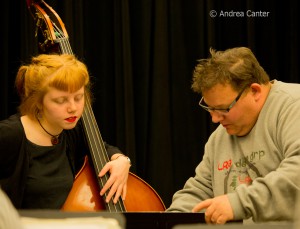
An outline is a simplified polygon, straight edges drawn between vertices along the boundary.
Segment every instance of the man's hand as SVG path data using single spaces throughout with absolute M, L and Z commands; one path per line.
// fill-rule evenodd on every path
M 202 210 L 202 209 L 206 209 L 205 213 L 205 217 L 206 223 L 211 224 L 224 224 L 228 221 L 233 220 L 233 211 L 229 201 L 227 195 L 223 195 L 214 198 L 203 201 L 198 204 L 193 208 L 192 212 L 198 212 Z

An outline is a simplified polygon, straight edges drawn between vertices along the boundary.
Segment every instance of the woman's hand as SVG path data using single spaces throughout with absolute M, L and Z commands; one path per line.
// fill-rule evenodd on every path
M 122 195 L 122 199 L 125 200 L 126 195 L 127 191 L 127 182 L 129 171 L 131 165 L 130 162 L 126 156 L 122 154 L 114 154 L 111 161 L 106 164 L 102 169 L 99 174 L 99 178 L 105 175 L 108 171 L 110 172 L 110 176 L 109 178 L 100 192 L 101 197 L 102 196 L 107 192 L 105 191 L 109 190 L 105 200 L 108 203 L 113 196 L 113 202 L 116 203 L 121 195 Z

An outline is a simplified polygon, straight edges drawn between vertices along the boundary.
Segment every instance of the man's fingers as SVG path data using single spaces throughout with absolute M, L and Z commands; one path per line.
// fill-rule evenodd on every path
M 208 199 L 206 200 L 201 202 L 195 206 L 192 210 L 192 212 L 197 212 L 201 211 L 201 210 L 209 207 L 212 201 L 212 199 Z

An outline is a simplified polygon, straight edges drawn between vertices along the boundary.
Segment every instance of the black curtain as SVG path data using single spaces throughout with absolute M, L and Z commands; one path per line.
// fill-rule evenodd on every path
M 238 46 L 246 46 L 251 48 L 271 78 L 289 82 L 300 83 L 298 61 L 299 63 L 299 1 L 237 0 L 111 0 L 48 0 L 47 3 L 58 13 L 65 25 L 74 54 L 86 63 L 92 77 L 94 98 L 93 109 L 104 140 L 119 147 L 123 152 L 129 155 L 133 162 L 132 171 L 152 186 L 162 198 L 166 206 L 170 204 L 173 193 L 182 187 L 187 178 L 194 175 L 194 170 L 202 158 L 204 145 L 215 126 L 211 122 L 209 114 L 198 107 L 199 96 L 190 89 L 193 69 L 198 59 L 206 58 L 210 47 L 220 50 Z M 1 19 L 2 23 L 1 38 L 1 70 L 0 85 L 1 101 L 0 118 L 4 119 L 15 112 L 19 101 L 14 88 L 14 80 L 16 72 L 21 63 L 37 53 L 37 42 L 34 36 L 36 26 L 24 0 L 2 1 Z

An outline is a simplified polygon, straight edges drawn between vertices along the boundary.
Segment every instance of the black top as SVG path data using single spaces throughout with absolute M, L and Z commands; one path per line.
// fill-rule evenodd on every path
M 25 188 L 24 197 L 22 205 L 22 209 L 58 209 L 62 207 L 72 187 L 73 181 L 73 176 L 66 152 L 66 143 L 62 138 L 59 144 L 52 146 L 39 146 L 27 140 L 26 151 L 31 153 L 28 176 Z
M 71 130 L 64 130 L 60 136 L 65 145 L 60 145 L 66 153 L 61 155 L 61 158 L 53 164 L 48 164 L 41 169 L 40 170 L 35 167 L 43 161 L 36 160 L 36 153 L 43 151 L 41 146 L 37 151 L 32 152 L 28 147 L 28 142 L 20 118 L 20 114 L 16 114 L 0 122 L 0 185 L 9 197 L 16 208 L 21 209 L 25 194 L 25 191 L 28 192 L 29 185 L 33 187 L 31 181 L 33 174 L 41 172 L 45 174 L 39 174 L 39 182 L 44 182 L 45 175 L 50 172 L 51 168 L 49 167 L 65 164 L 67 158 L 68 164 L 66 169 L 70 168 L 72 176 L 75 177 L 76 173 L 80 170 L 83 165 L 85 155 L 89 152 L 88 148 L 85 141 L 85 136 L 81 125 L 81 121 Z M 105 144 L 105 145 L 109 158 L 116 153 L 121 153 L 118 148 Z M 53 149 L 52 153 L 58 153 L 59 149 Z M 60 178 L 69 180 L 69 171 L 66 178 Z M 69 188 L 70 184 L 68 183 L 66 188 Z M 26 198 L 30 198 L 26 194 Z M 56 189 L 53 186 L 52 189 Z M 62 171 L 57 172 L 61 173 Z

